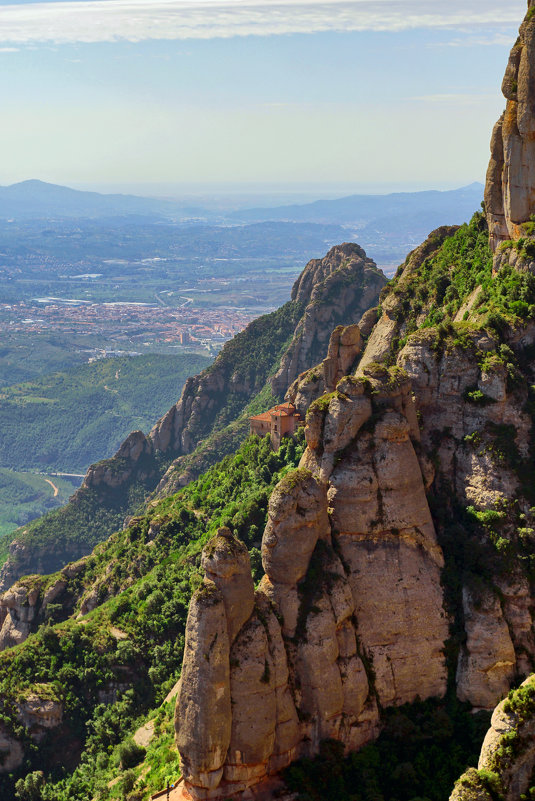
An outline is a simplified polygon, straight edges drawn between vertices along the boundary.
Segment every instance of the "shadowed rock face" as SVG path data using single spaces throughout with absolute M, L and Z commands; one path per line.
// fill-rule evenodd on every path
M 535 211 L 535 0 L 530 0 L 527 15 L 520 28 L 519 36 L 511 52 L 501 90 L 507 100 L 506 110 L 494 128 L 491 141 L 491 156 L 486 179 L 485 200 L 491 247 L 494 252 L 502 241 L 515 240 L 526 234 L 521 227 Z
M 535 676 L 532 675 L 507 699 L 498 704 L 492 715 L 491 724 L 482 746 L 477 769 L 486 773 L 481 774 L 472 767 L 458 780 L 449 801 L 491 801 L 498 796 L 506 801 L 516 801 L 525 795 L 533 784 L 533 772 L 535 768 Z M 493 785 L 489 786 L 486 776 L 493 775 Z
M 417 434 L 410 412 L 410 384 L 405 378 L 395 383 L 387 370 L 378 375 L 340 381 L 337 392 L 312 406 L 306 431 L 308 447 L 299 469 L 288 474 L 273 491 L 261 549 L 265 574 L 252 600 L 252 581 L 243 546 L 224 528 L 205 548 L 202 562 L 207 572 L 206 584 L 194 598 L 189 612 L 181 692 L 177 702 L 177 739 L 188 792 L 196 799 L 237 797 L 268 782 L 269 777 L 298 757 L 316 755 L 322 740 L 335 737 L 351 752 L 375 737 L 379 729 L 378 701 L 382 706 L 402 705 L 419 697 L 442 696 L 446 689 L 446 668 L 442 649 L 449 632 L 442 604 L 440 571 L 443 561 L 426 498 L 424 480 L 410 434 Z

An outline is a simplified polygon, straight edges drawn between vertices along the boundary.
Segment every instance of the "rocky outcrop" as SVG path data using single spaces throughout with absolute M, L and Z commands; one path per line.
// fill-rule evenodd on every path
M 27 691 L 16 705 L 19 719 L 26 729 L 31 738 L 36 742 L 40 742 L 48 731 L 59 727 L 63 719 L 63 702 L 58 698 L 52 685 L 44 684 L 37 684 Z
M 21 580 L 0 596 L 0 651 L 4 650 L 24 642 L 31 632 L 35 631 L 41 623 L 55 618 L 51 613 L 59 604 L 64 604 L 63 617 L 67 616 L 71 610 L 71 595 L 67 589 L 69 580 L 83 573 L 87 561 L 83 559 L 77 562 L 69 564 L 58 574 L 46 578 L 36 575 L 27 577 Z
M 50 684 L 34 684 L 24 690 L 14 705 L 14 723 L 24 726 L 28 737 L 36 743 L 40 743 L 47 733 L 62 726 L 64 706 L 54 686 Z M 20 733 L 16 735 L 6 727 L 4 722 L 0 727 L 0 774 L 8 773 L 15 770 L 21 766 L 25 755 L 23 744 L 18 738 Z
M 369 348 L 377 354 L 375 331 L 381 324 L 381 316 L 361 358 L 360 328 L 338 329 L 332 335 L 328 359 L 299 377 L 289 393 L 307 411 L 307 448 L 298 471 L 288 476 L 273 492 L 261 550 L 265 574 L 256 592 L 255 607 L 246 621 L 247 603 L 232 635 L 241 645 L 239 662 L 254 655 L 255 665 L 271 664 L 263 641 L 253 645 L 256 610 L 269 604 L 277 621 L 285 651 L 289 690 L 298 721 L 298 736 L 286 758 L 316 754 L 321 739 L 336 738 L 352 751 L 376 735 L 380 724 L 378 709 L 444 694 L 447 680 L 444 652 L 450 634 L 441 581 L 444 558 L 427 500 L 429 490 L 454 519 L 457 508 L 471 508 L 473 517 L 500 528 L 502 545 L 515 536 L 516 517 L 507 511 L 513 496 L 524 519 L 531 519 L 529 505 L 519 494 L 518 460 L 527 458 L 531 425 L 524 382 L 510 382 L 498 337 L 480 330 L 461 341 L 438 340 L 436 329 L 423 329 L 409 337 L 392 368 L 365 357 Z M 483 578 L 462 565 L 458 616 L 463 628 L 456 669 L 457 696 L 477 709 L 491 709 L 507 692 L 516 676 L 525 675 L 535 661 L 534 602 L 521 562 L 506 569 L 487 544 L 498 537 L 482 528 L 479 534 L 465 534 L 481 552 Z M 265 751 L 259 750 L 234 785 L 227 783 L 235 774 L 222 763 L 216 784 L 202 786 L 192 772 L 188 791 L 196 798 L 221 798 L 264 783 L 280 763 L 271 756 L 274 715 L 266 729 Z M 510 341 L 516 348 L 530 347 L 534 338 L 527 329 Z M 342 363 L 343 331 L 349 332 L 353 350 Z M 234 662 L 229 644 L 229 682 L 232 714 Z M 241 717 L 239 726 L 252 726 L 251 718 Z M 229 765 L 240 758 L 227 750 Z M 438 515 L 439 533 L 443 536 L 444 520 Z M 187 762 L 188 744 L 180 750 Z M 346 370 L 354 373 L 338 378 Z
M 461 651 L 457 669 L 457 695 L 460 700 L 469 702 L 476 709 L 487 709 L 507 693 L 515 674 L 516 657 L 508 626 L 504 618 L 499 598 L 487 588 L 483 590 L 465 587 L 463 589 L 463 608 L 466 636 L 466 642 Z
M 524 796 L 533 785 L 533 773 L 535 769 L 535 677 L 531 676 L 516 690 L 510 693 L 508 698 L 501 702 L 493 712 L 490 728 L 483 743 L 477 769 L 471 768 L 458 781 L 451 796 L 451 801 L 490 801 L 498 796 L 506 801 L 517 801 Z
M 24 529 L 17 534 L 17 538 L 9 546 L 7 559 L 0 571 L 0 593 L 8 589 L 22 576 L 33 574 L 47 575 L 54 572 L 67 562 L 78 560 L 86 555 L 88 551 L 87 544 L 76 539 L 60 542 L 48 541 L 43 545 L 38 545 L 34 542 L 25 538 L 28 532 Z
M 445 694 L 446 670 L 443 649 L 449 630 L 443 606 L 439 575 L 443 560 L 427 501 L 421 468 L 414 449 L 418 429 L 407 379 L 398 372 L 383 369 L 356 379 L 342 379 L 335 392 L 312 404 L 306 430 L 308 447 L 299 469 L 285 477 L 272 493 L 261 550 L 265 574 L 253 599 L 252 581 L 244 547 L 223 529 L 202 554 L 207 579 L 190 606 L 181 692 L 177 702 L 177 742 L 182 761 L 187 791 L 195 798 L 232 798 L 262 783 L 298 756 L 314 756 L 324 738 L 336 738 L 352 751 L 376 736 L 379 728 L 378 706 L 402 705 L 415 699 Z M 207 699 L 198 690 L 207 681 Z M 210 695 L 217 690 L 217 705 Z
M 491 143 L 491 157 L 488 169 L 485 190 L 485 202 L 492 251 L 496 251 L 500 243 L 509 240 L 517 240 L 526 235 L 525 223 L 529 223 L 535 211 L 535 11 L 534 2 L 530 0 L 527 15 L 520 28 L 519 36 L 511 52 L 501 90 L 507 100 L 506 110 L 494 128 Z
M 39 595 L 39 587 L 30 587 L 17 583 L 0 598 L 0 618 L 2 625 L 0 632 L 0 651 L 24 641 L 30 632 L 30 625 L 36 614 L 36 602 Z
M 108 489 L 114 490 L 124 485 L 135 475 L 138 480 L 145 481 L 154 471 L 154 466 L 150 464 L 150 458 L 153 454 L 154 449 L 149 439 L 140 431 L 130 433 L 113 458 L 107 459 L 90 466 L 83 481 L 82 487 L 86 489 L 96 489 L 103 485 Z
M 285 399 L 294 404 L 301 415 L 305 415 L 311 403 L 323 394 L 333 392 L 339 380 L 350 373 L 357 363 L 358 357 L 363 348 L 363 339 L 360 329 L 357 323 L 349 326 L 338 326 L 331 334 L 326 357 L 321 364 L 303 373 L 294 381 L 286 392 Z
M 409 254 L 404 265 L 399 268 L 400 273 L 395 291 L 389 292 L 385 289 L 381 297 L 381 312 L 375 325 L 370 329 L 370 325 L 373 321 L 372 311 L 362 319 L 359 325 L 362 333 L 367 339 L 367 344 L 360 362 L 361 369 L 375 362 L 381 362 L 390 356 L 395 343 L 406 335 L 408 325 L 407 312 L 411 299 L 411 284 L 414 277 L 418 275 L 420 269 L 426 260 L 439 250 L 445 240 L 457 230 L 457 226 L 443 226 L 430 233 L 426 241 Z M 422 321 L 426 313 L 422 310 Z
M 275 396 L 282 396 L 298 375 L 319 362 L 325 353 L 333 330 L 336 326 L 348 326 L 358 321 L 364 312 L 374 305 L 386 281 L 374 263 L 358 245 L 347 243 L 331 248 L 324 260 L 311 260 L 292 289 L 292 301 L 307 303 L 304 314 L 294 334 L 291 344 L 281 358 L 280 368 L 270 382 Z M 341 343 L 342 347 L 355 347 L 350 334 L 346 332 L 347 342 Z M 338 354 L 329 352 L 328 359 Z M 347 374 L 347 368 L 341 374 Z
M 460 603 L 466 638 L 460 650 L 457 671 L 458 696 L 476 707 L 492 708 L 507 691 L 516 675 L 525 676 L 535 665 L 534 623 L 535 603 L 521 561 L 502 560 L 492 542 L 501 537 L 502 548 L 518 548 L 518 528 L 522 520 L 531 520 L 530 503 L 522 492 L 520 462 L 528 459 L 532 423 L 526 405 L 526 386 L 521 382 L 511 383 L 499 351 L 500 345 L 496 338 L 484 332 L 474 334 L 471 343 L 466 342 L 463 347 L 445 343 L 436 348 L 436 332 L 424 330 L 413 335 L 398 355 L 398 363 L 410 378 L 419 419 L 421 451 L 434 459 L 433 491 L 444 507 L 450 505 L 449 519 L 458 519 L 461 509 L 472 508 L 472 516 L 485 522 L 477 536 L 472 534 L 470 549 L 482 554 L 472 570 L 486 575 L 485 581 L 466 570 Z M 531 337 L 527 329 L 524 333 L 528 348 Z M 516 343 L 521 357 L 523 339 Z
M 193 597 L 188 616 L 183 672 L 176 710 L 177 745 L 181 754 L 182 772 L 189 792 L 196 798 L 233 795 L 266 778 L 270 765 L 281 768 L 295 757 L 299 735 L 297 715 L 289 691 L 287 662 L 279 624 L 266 597 L 261 592 L 255 595 L 247 550 L 227 529 L 221 529 L 203 552 L 203 564 L 208 572 L 202 587 Z

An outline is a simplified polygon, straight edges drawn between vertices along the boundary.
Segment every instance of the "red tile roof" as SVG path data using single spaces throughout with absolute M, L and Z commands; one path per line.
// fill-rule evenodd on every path
M 266 412 L 261 414 L 250 417 L 250 420 L 266 421 L 269 422 L 271 421 L 271 416 L 270 412 Z

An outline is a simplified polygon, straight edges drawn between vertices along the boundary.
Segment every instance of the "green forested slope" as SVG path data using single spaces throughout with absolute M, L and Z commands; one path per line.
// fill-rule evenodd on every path
M 113 454 L 127 435 L 134 430 L 149 430 L 156 420 L 178 399 L 185 380 L 207 366 L 210 359 L 195 354 L 171 355 L 150 354 L 141 356 L 105 359 L 4 388 L 0 392 L 0 466 L 18 470 L 35 469 L 82 472 L 93 462 Z
M 302 312 L 302 303 L 291 302 L 272 313 L 257 319 L 224 346 L 216 361 L 202 375 L 208 374 L 216 368 L 225 376 L 224 391 L 213 396 L 213 402 L 199 421 L 194 433 L 197 441 L 207 434 L 207 439 L 185 460 L 184 469 L 197 460 L 197 475 L 228 453 L 232 453 L 247 436 L 248 415 L 266 410 L 275 401 L 266 382 L 279 365 L 281 351 L 287 343 Z M 97 489 L 82 486 L 74 500 L 34 521 L 16 534 L 17 542 L 23 544 L 25 551 L 24 567 L 16 575 L 32 572 L 37 569 L 31 560 L 33 555 L 47 559 L 47 548 L 50 552 L 47 570 L 52 571 L 67 561 L 88 553 L 95 544 L 104 539 L 121 525 L 126 515 L 137 512 L 147 497 L 155 489 L 175 454 L 157 454 L 140 458 L 128 480 L 115 487 L 101 486 Z M 120 459 L 114 458 L 107 461 L 113 470 L 125 469 Z M 244 379 L 236 389 L 230 379 L 236 372 Z M 17 571 L 20 557 L 19 553 L 9 558 Z M 58 543 L 62 559 L 58 561 Z M 237 421 L 226 425 L 236 415 Z
M 272 451 L 268 438 L 261 440 L 251 436 L 234 456 L 229 456 L 180 493 L 165 500 L 95 549 L 83 573 L 71 580 L 62 597 L 46 611 L 47 623 L 24 643 L 0 654 L 0 728 L 22 741 L 26 761 L 18 773 L 0 777 L 0 798 L 13 798 L 16 777 L 33 770 L 44 770 L 48 781 L 38 798 L 60 801 L 86 801 L 91 798 L 123 798 L 122 783 L 110 789 L 106 783 L 119 772 L 121 744 L 151 709 L 156 711 L 179 676 L 183 653 L 185 627 L 189 598 L 201 581 L 200 554 L 203 546 L 220 525 L 230 525 L 249 547 L 256 579 L 261 576 L 259 545 L 265 524 L 269 494 L 284 474 L 299 462 L 305 442 L 287 440 L 276 454 Z M 14 705 L 34 688 L 62 701 L 65 709 L 61 729 L 48 733 L 38 746 L 17 721 Z M 88 592 L 97 592 L 100 605 L 81 620 L 76 619 L 82 597 Z M 165 769 L 152 775 L 178 777 L 176 755 L 163 756 Z M 99 694 L 119 682 L 122 687 L 117 702 L 100 703 Z M 25 579 L 43 594 L 58 576 Z M 110 627 L 127 635 L 119 640 Z M 65 765 L 72 774 L 62 780 Z M 146 779 L 147 790 L 156 789 Z
M 37 473 L 21 473 L 0 467 L 0 566 L 3 562 L 6 554 L 2 550 L 3 536 L 23 524 L 66 502 L 73 493 L 77 484 L 73 483 L 67 478 L 55 476 L 51 479 Z M 82 479 L 74 478 L 72 482 L 78 482 Z

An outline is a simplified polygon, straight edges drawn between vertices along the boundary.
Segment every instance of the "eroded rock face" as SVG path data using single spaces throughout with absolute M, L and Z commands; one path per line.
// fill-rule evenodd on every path
M 338 382 L 345 376 L 351 373 L 363 348 L 363 339 L 359 326 L 355 324 L 348 326 L 339 326 L 332 332 L 326 357 L 320 365 L 302 373 L 289 388 L 285 396 L 286 400 L 294 404 L 301 415 L 304 416 L 313 400 L 325 393 L 330 393 L 334 391 Z
M 0 596 L 0 651 L 15 646 L 26 640 L 30 633 L 35 632 L 38 626 L 50 617 L 50 608 L 52 604 L 65 603 L 70 600 L 67 589 L 69 580 L 84 571 L 87 561 L 83 559 L 65 566 L 58 575 L 48 579 L 36 575 L 23 578 Z
M 22 584 L 17 584 L 0 597 L 0 619 L 2 623 L 0 631 L 0 651 L 24 641 L 30 632 L 30 626 L 36 615 L 36 604 L 39 594 L 39 587 L 34 587 Z
M 176 717 L 177 745 L 182 756 L 182 770 L 185 781 L 197 789 L 200 797 L 207 797 L 203 792 L 218 787 L 223 776 L 223 768 L 230 743 L 231 731 L 230 650 L 227 620 L 223 595 L 213 582 L 207 580 L 191 600 L 187 622 L 185 648 L 181 687 L 177 702 Z
M 466 635 L 466 643 L 462 646 L 457 669 L 457 695 L 461 701 L 468 701 L 473 707 L 487 709 L 507 693 L 514 677 L 516 662 L 515 651 L 507 623 L 503 615 L 499 599 L 488 590 L 464 587 L 463 592 L 463 606 Z
M 406 326 L 405 315 L 403 311 L 403 292 L 410 293 L 412 278 L 417 274 L 425 260 L 433 255 L 441 246 L 446 238 L 450 236 L 457 230 L 458 226 L 443 226 L 430 233 L 426 241 L 409 254 L 402 268 L 402 273 L 399 279 L 398 285 L 401 295 L 390 293 L 381 299 L 381 313 L 375 325 L 370 329 L 370 325 L 373 321 L 373 312 L 364 317 L 359 323 L 363 336 L 367 337 L 367 344 L 358 366 L 361 371 L 372 363 L 381 362 L 389 355 L 392 345 L 396 338 L 401 338 L 405 336 Z
M 310 472 L 304 470 L 297 473 L 293 473 L 280 483 L 274 491 L 270 500 L 269 517 L 262 541 L 262 560 L 264 568 L 271 581 L 280 584 L 294 586 L 306 575 L 311 556 L 319 539 L 327 539 L 330 535 L 325 489 L 315 480 Z
M 527 15 L 520 28 L 519 37 L 511 52 L 501 90 L 507 100 L 506 110 L 494 128 L 491 143 L 491 157 L 488 169 L 485 190 L 485 200 L 491 247 L 495 252 L 501 242 L 508 240 L 516 240 L 525 234 L 521 224 L 528 222 L 535 211 L 535 23 L 533 0 L 530 0 Z
M 220 528 L 217 534 L 203 551 L 201 563 L 207 578 L 212 581 L 222 594 L 228 628 L 229 641 L 232 645 L 237 634 L 250 616 L 254 607 L 254 588 L 251 573 L 250 558 L 246 547 L 234 537 L 228 528 Z
M 516 542 L 518 526 L 523 524 L 515 515 L 530 516 L 530 504 L 524 496 L 521 484 L 522 474 L 514 465 L 528 457 L 531 423 L 526 407 L 526 393 L 522 383 L 511 387 L 503 363 L 497 358 L 498 344 L 492 335 L 474 333 L 472 344 L 436 350 L 428 332 L 422 331 L 412 336 L 398 357 L 398 363 L 410 377 L 419 418 L 422 452 L 434 455 L 435 466 L 433 486 L 445 506 L 453 504 L 448 514 L 450 521 L 459 521 L 465 509 L 472 509 L 477 514 L 494 516 L 494 522 L 472 539 L 471 548 L 484 550 L 487 579 L 474 583 L 474 575 L 465 577 L 461 600 L 466 640 L 460 651 L 457 672 L 458 696 L 477 707 L 491 709 L 506 693 L 516 675 L 525 676 L 533 667 L 535 656 L 534 627 L 534 601 L 522 560 L 504 561 L 489 541 L 502 537 L 505 547 L 509 538 Z M 531 332 L 526 328 L 513 344 L 521 352 L 525 342 L 531 342 Z M 479 559 L 471 569 L 481 578 L 484 566 Z M 474 391 L 485 401 L 480 404 L 471 401 Z M 508 458 L 503 454 L 504 442 L 512 455 Z M 468 538 L 467 531 L 457 536 Z
M 17 705 L 18 714 L 19 718 L 34 741 L 40 743 L 47 731 L 59 727 L 63 718 L 63 703 L 55 695 L 54 691 L 50 689 L 50 685 L 43 684 L 37 685 L 21 699 Z
M 210 580 L 218 580 L 218 602 L 202 608 L 195 599 L 190 612 L 181 695 L 177 704 L 177 744 L 184 764 L 187 791 L 196 799 L 237 797 L 258 786 L 297 757 L 317 754 L 322 739 L 336 738 L 353 751 L 377 735 L 379 728 L 378 702 L 385 707 L 445 693 L 446 671 L 443 649 L 449 630 L 443 607 L 439 573 L 443 562 L 425 494 L 424 480 L 410 435 L 418 436 L 407 379 L 385 370 L 353 379 L 342 379 L 336 392 L 312 408 L 306 431 L 308 446 L 301 467 L 287 475 L 272 493 L 262 547 L 264 575 L 251 606 L 243 549 L 228 531 L 221 531 L 206 548 L 202 560 Z M 207 725 L 212 688 L 207 699 L 198 691 L 201 672 L 211 670 L 212 657 L 206 658 L 208 640 L 213 642 L 216 619 L 219 631 L 230 633 L 230 649 L 217 657 L 226 664 L 215 666 L 221 699 L 230 697 L 230 733 L 226 727 L 215 748 L 194 735 L 202 718 Z M 238 576 L 244 602 L 225 602 L 224 597 L 238 598 L 234 577 Z M 209 634 L 202 637 L 192 634 L 203 626 Z
M 360 333 L 353 324 L 374 304 L 386 282 L 383 275 L 357 244 L 345 243 L 331 249 L 325 258 L 311 261 L 293 287 L 292 299 L 299 302 L 306 301 L 307 305 L 302 319 L 297 327 L 291 345 L 282 357 L 280 367 L 271 382 L 275 396 L 282 396 L 299 375 L 322 359 L 329 346 L 329 350 L 324 367 L 328 383 L 336 383 L 336 371 L 340 366 L 342 376 L 346 374 L 360 347 Z M 339 339 L 331 340 L 332 331 L 338 326 L 347 326 Z
M 479 773 L 473 768 L 467 771 L 458 781 L 451 796 L 451 801 L 490 801 L 498 795 L 506 801 L 516 801 L 526 793 L 532 784 L 533 772 L 535 768 L 535 676 L 532 675 L 507 699 L 498 704 L 492 715 L 491 724 L 483 743 L 478 764 Z M 491 789 L 485 779 L 490 774 L 494 776 L 494 782 Z

